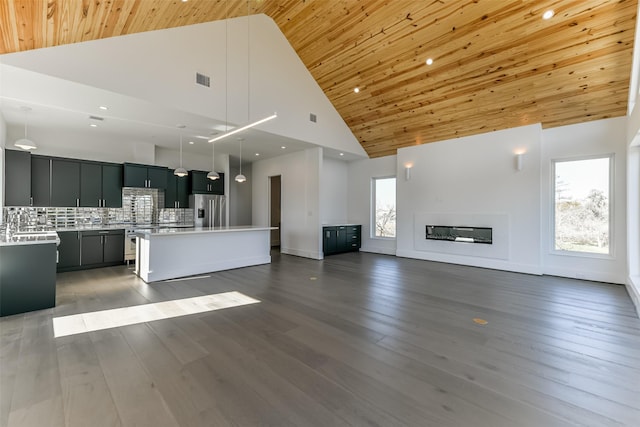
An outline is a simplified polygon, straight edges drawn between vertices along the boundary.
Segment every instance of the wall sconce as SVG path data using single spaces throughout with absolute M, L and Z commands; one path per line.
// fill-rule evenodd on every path
M 518 171 L 522 170 L 523 164 L 523 153 L 519 153 L 515 155 L 515 166 Z
M 410 181 L 411 179 L 411 173 L 412 165 L 407 165 L 409 166 L 405 166 L 405 179 L 406 181 Z

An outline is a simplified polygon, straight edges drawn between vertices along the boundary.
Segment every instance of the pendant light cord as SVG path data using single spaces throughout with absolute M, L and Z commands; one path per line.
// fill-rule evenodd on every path
M 183 142 L 182 137 L 182 132 L 181 130 L 180 137 L 180 168 L 184 167 L 183 166 L 182 146 Z

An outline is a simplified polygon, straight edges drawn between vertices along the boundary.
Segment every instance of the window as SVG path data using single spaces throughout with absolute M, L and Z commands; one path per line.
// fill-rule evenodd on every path
M 373 237 L 384 238 L 395 238 L 396 234 L 396 177 L 388 177 L 386 178 L 373 178 L 373 222 L 375 226 L 373 227 L 374 233 Z
M 554 250 L 596 254 L 610 254 L 611 216 L 611 176 L 613 156 L 586 159 L 554 161 L 553 165 L 554 175 Z

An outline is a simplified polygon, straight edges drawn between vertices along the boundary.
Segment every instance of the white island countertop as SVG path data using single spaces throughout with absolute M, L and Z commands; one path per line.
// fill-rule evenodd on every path
M 270 232 L 278 227 L 258 226 L 229 226 L 227 227 L 194 227 L 174 229 L 160 229 L 136 230 L 136 274 L 148 283 L 237 268 L 271 263 L 270 248 Z
M 40 232 L 16 232 L 8 235 L 5 233 L 0 233 L 0 246 L 32 245 L 35 244 L 47 244 L 54 243 L 59 246 L 60 242 L 60 239 L 55 231 L 44 231 Z
M 243 232 L 244 231 L 266 231 L 276 229 L 279 227 L 253 226 L 226 226 L 222 227 L 190 227 L 172 228 L 150 229 L 144 229 L 136 230 L 136 235 L 142 237 L 164 236 L 169 235 L 194 234 L 213 233 Z

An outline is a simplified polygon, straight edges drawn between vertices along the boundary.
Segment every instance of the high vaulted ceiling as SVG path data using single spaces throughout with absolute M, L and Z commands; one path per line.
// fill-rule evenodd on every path
M 263 12 L 275 21 L 327 96 L 371 157 L 395 154 L 397 148 L 540 122 L 546 128 L 626 115 L 637 6 L 637 0 L 251 0 L 21 0 L 0 0 L 0 54 L 199 23 Z M 555 17 L 543 21 L 542 13 L 553 8 Z M 433 65 L 425 65 L 426 58 L 433 58 Z

